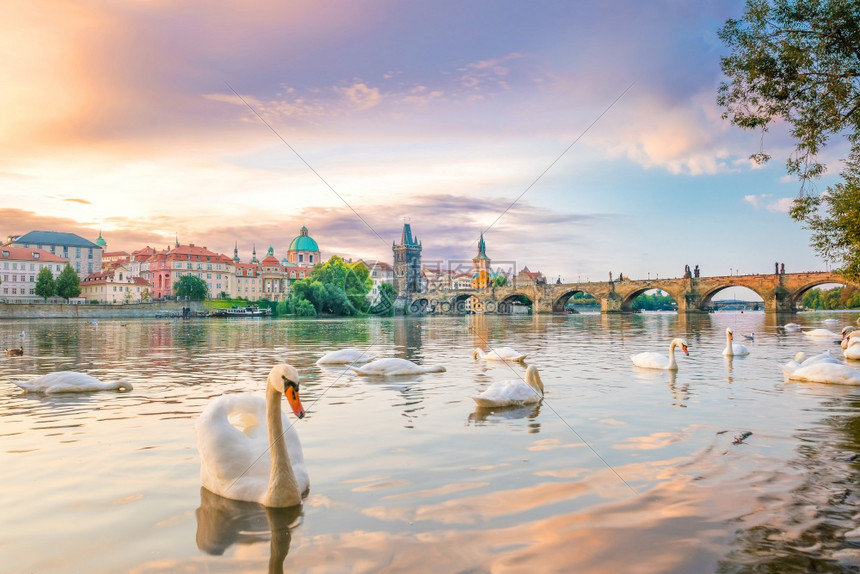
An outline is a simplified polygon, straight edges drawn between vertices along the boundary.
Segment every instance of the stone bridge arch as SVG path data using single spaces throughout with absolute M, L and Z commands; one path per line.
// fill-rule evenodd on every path
M 762 289 L 758 286 L 742 284 L 737 284 L 730 281 L 722 285 L 711 286 L 705 291 L 701 295 L 697 303 L 697 308 L 703 311 L 709 310 L 714 296 L 727 289 L 738 287 L 748 289 L 752 291 L 764 301 L 766 301 L 774 296 L 773 289 Z
M 571 297 L 577 294 L 585 294 L 593 297 L 602 304 L 603 296 L 599 289 L 586 290 L 583 285 L 576 285 L 565 288 L 557 288 L 553 290 L 552 299 L 552 312 L 557 313 L 562 313 L 566 312 L 566 306 Z

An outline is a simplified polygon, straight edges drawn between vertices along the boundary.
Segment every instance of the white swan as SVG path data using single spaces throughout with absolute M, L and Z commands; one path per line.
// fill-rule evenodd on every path
M 840 344 L 843 349 L 845 349 L 849 346 L 855 341 L 860 341 L 860 332 L 852 326 L 845 326 L 841 331 L 842 339 Z
M 538 402 L 543 398 L 544 388 L 538 370 L 533 364 L 526 369 L 525 381 L 519 379 L 494 382 L 485 390 L 472 398 L 479 407 L 500 407 L 524 405 Z
M 512 348 L 508 347 L 494 347 L 488 352 L 484 352 L 483 349 L 475 348 L 473 352 L 473 358 L 487 361 L 491 360 L 496 361 L 505 361 L 520 362 L 524 361 L 527 355 L 519 352 Z
M 327 353 L 315 362 L 319 365 L 330 364 L 360 364 L 368 362 L 375 358 L 362 351 L 350 348 L 346 348 Z
M 268 375 L 265 398 L 248 393 L 222 395 L 213 400 L 206 406 L 196 424 L 197 441 L 201 459 L 201 480 L 205 489 L 229 499 L 257 502 L 267 507 L 290 507 L 301 503 L 303 494 L 309 489 L 309 476 L 305 468 L 301 444 L 295 428 L 289 425 L 281 410 L 281 396 L 285 395 L 293 413 L 300 419 L 305 413 L 300 401 L 298 387 L 299 376 L 295 368 L 286 364 L 277 364 Z
M 52 394 L 86 392 L 90 392 L 106 390 L 115 390 L 121 392 L 131 391 L 134 387 L 126 381 L 105 382 L 84 373 L 69 371 L 59 371 L 50 373 L 27 382 L 12 381 L 15 385 L 30 393 Z
M 817 355 L 808 356 L 803 352 L 799 352 L 795 354 L 794 358 L 787 363 L 786 366 L 792 368 L 796 368 L 802 366 L 809 366 L 813 364 L 825 362 L 831 363 L 842 364 L 839 360 L 832 356 L 827 350 Z
M 807 331 L 803 331 L 803 334 L 809 337 L 822 338 L 828 337 L 829 338 L 839 338 L 840 335 L 831 331 L 827 329 L 814 329 Z
M 742 356 L 749 355 L 749 351 L 746 346 L 733 342 L 733 331 L 731 327 L 726 329 L 726 347 L 722 354 L 726 356 Z
M 799 381 L 852 385 L 860 385 L 860 371 L 841 363 L 835 362 L 818 362 L 810 364 L 802 364 L 796 367 L 793 361 L 789 361 L 786 365 L 782 366 L 783 373 L 787 379 Z
M 796 323 L 788 323 L 782 326 L 783 331 L 784 330 L 790 332 L 801 330 L 802 326 Z
M 853 360 L 860 360 L 860 337 L 855 337 L 851 339 L 850 338 L 850 342 L 843 351 L 843 355 L 846 359 Z
M 685 355 L 689 355 L 687 343 L 683 338 L 674 338 L 669 345 L 669 353 L 668 357 L 655 352 L 645 352 L 634 355 L 631 358 L 634 365 L 643 368 L 656 369 L 677 370 L 678 367 L 675 361 L 674 350 L 676 346 L 680 346 Z
M 418 365 L 406 359 L 392 358 L 381 358 L 373 361 L 364 365 L 351 367 L 352 371 L 359 375 L 372 376 L 387 376 L 410 375 L 429 373 L 446 372 L 445 367 L 440 365 L 434 366 L 428 366 Z
M 833 327 L 837 325 L 838 325 L 838 320 L 830 318 L 822 321 L 823 324 L 829 327 Z

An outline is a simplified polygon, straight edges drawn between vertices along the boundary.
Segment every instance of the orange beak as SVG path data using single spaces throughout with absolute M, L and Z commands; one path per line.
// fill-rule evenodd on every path
M 682 349 L 685 354 L 685 355 L 689 356 L 688 348 L 686 345 L 682 345 Z
M 294 414 L 300 419 L 305 416 L 305 410 L 302 405 L 299 396 L 298 390 L 293 386 L 289 386 L 285 391 L 286 398 Z

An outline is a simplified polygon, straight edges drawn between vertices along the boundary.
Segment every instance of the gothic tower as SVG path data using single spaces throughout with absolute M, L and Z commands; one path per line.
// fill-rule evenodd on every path
M 398 296 L 419 293 L 421 284 L 421 256 L 422 244 L 412 236 L 410 223 L 404 223 L 400 245 L 392 244 L 394 258 L 393 273 L 394 287 Z

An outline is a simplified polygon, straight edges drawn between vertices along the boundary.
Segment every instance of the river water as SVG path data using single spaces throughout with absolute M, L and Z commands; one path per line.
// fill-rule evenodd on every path
M 334 320 L 221 319 L 105 321 L 41 320 L 0 322 L 0 344 L 8 348 L 23 340 L 24 357 L 0 357 L 0 572 L 533 572 L 850 572 L 860 565 L 860 512 L 857 487 L 860 467 L 860 388 L 784 381 L 779 366 L 798 352 L 840 351 L 837 343 L 781 331 L 784 321 L 836 331 L 857 320 L 858 313 L 808 313 L 784 317 L 747 312 L 685 317 L 671 314 L 535 316 L 515 317 L 487 316 Z M 301 398 L 309 414 L 297 423 L 312 484 L 302 507 L 277 512 L 216 497 L 201 489 L 194 423 L 206 402 L 224 392 L 262 392 L 271 366 L 287 359 L 302 375 Z M 540 371 L 547 391 L 541 405 L 509 410 L 477 410 L 470 397 L 495 381 L 523 376 L 521 365 L 489 365 L 472 360 L 471 349 L 489 345 L 520 349 Z M 368 380 L 314 365 L 323 352 L 346 347 L 446 367 L 447 372 L 390 380 Z M 24 394 L 10 382 L 58 370 L 80 370 L 104 380 L 131 380 L 134 390 L 45 397 Z M 639 370 L 629 356 L 647 350 L 666 352 L 674 336 L 687 337 L 691 356 L 678 356 L 678 373 Z M 729 360 L 722 356 L 727 326 L 751 349 L 750 355 Z M 754 343 L 738 335 L 752 332 Z

